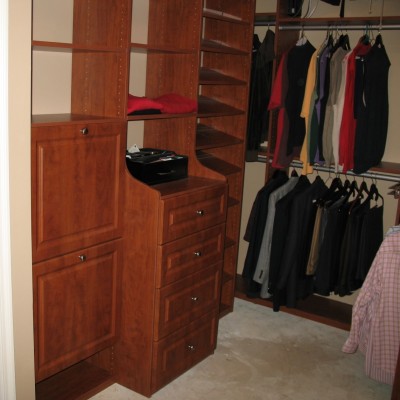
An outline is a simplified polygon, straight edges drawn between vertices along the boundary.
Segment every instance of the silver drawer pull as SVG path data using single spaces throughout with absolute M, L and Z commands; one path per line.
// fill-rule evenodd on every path
M 188 345 L 187 348 L 189 351 L 194 351 L 195 350 L 195 346 L 193 345 Z
M 197 257 L 201 257 L 202 255 L 201 251 L 196 251 L 195 253 L 194 251 L 194 255 Z
M 200 298 L 196 296 L 192 296 L 194 297 L 191 297 L 191 299 L 193 302 L 197 302 L 199 299 Z
M 87 259 L 86 255 L 82 254 L 84 255 L 80 255 L 78 256 L 81 262 L 87 261 L 85 260 Z
M 204 210 L 196 210 L 196 214 L 200 216 L 203 216 L 205 214 Z
M 80 131 L 82 135 L 88 135 L 89 133 L 89 129 L 85 127 L 86 128 L 81 129 Z

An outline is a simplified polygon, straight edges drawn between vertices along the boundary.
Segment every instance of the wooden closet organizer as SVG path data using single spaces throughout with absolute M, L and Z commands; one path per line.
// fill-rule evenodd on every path
M 243 181 L 245 140 L 255 0 L 71 0 L 56 8 L 51 0 L 33 0 L 33 65 L 32 166 L 33 268 L 36 393 L 38 399 L 85 399 L 116 381 L 148 396 L 215 350 L 219 318 L 233 309 Z M 139 121 L 143 124 L 143 146 L 170 150 L 189 156 L 188 178 L 151 186 L 132 178 L 125 166 L 128 128 Z M 198 102 L 198 113 L 127 116 L 127 93 L 153 98 L 172 92 Z M 145 93 L 132 92 L 143 76 L 137 76 L 136 54 L 146 55 Z M 143 22 L 141 13 L 148 8 L 148 35 L 145 41 L 135 41 L 137 30 Z M 53 86 L 46 81 L 55 75 Z

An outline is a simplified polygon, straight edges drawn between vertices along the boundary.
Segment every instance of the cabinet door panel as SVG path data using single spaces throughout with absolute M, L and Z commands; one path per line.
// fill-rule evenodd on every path
M 226 215 L 226 187 L 222 186 L 215 188 L 169 199 L 161 201 L 161 223 L 162 229 L 160 229 L 159 243 L 161 244 L 184 236 L 218 224 L 224 222 Z
M 206 270 L 202 271 L 161 289 L 157 290 L 156 299 L 156 317 L 154 329 L 154 339 L 158 340 L 170 333 L 179 329 L 203 315 L 218 308 L 220 293 L 220 274 L 222 262 L 219 262 Z
M 84 247 L 119 237 L 121 220 L 119 203 L 120 199 L 122 162 L 123 156 L 121 133 L 123 129 L 123 124 L 90 124 L 81 126 L 77 125 L 38 127 L 32 129 L 32 193 L 33 237 L 33 257 L 35 262 Z M 81 133 L 81 129 L 88 129 L 86 134 Z
M 102 245 L 94 247 L 70 254 L 34 265 L 33 270 L 35 341 L 36 379 L 41 380 L 76 362 L 81 360 L 110 345 L 114 342 L 117 330 L 117 298 L 119 290 L 119 283 L 120 245 L 119 240 Z
M 224 248 L 225 225 L 223 224 L 217 226 L 169 243 L 158 247 L 159 254 L 158 261 L 156 286 L 159 287 L 174 282 L 191 274 L 205 269 L 217 261 L 222 260 Z

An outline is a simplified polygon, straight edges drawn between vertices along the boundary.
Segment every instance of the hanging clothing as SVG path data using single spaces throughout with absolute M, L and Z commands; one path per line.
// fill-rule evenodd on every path
M 317 97 L 315 87 L 316 83 L 317 65 L 317 56 L 319 52 L 315 51 L 312 56 L 310 60 L 308 70 L 303 102 L 300 116 L 304 118 L 305 124 L 305 136 L 302 147 L 300 155 L 300 160 L 303 164 L 302 174 L 308 174 L 313 172 L 312 164 L 310 158 L 310 139 L 312 122 L 315 102 Z
M 318 157 L 314 160 L 322 164 L 324 162 L 323 149 L 323 133 L 326 110 L 327 103 L 329 94 L 330 74 L 330 60 L 332 49 L 332 43 L 333 42 L 329 41 L 326 47 L 323 51 L 319 59 L 319 72 L 318 95 L 318 99 L 316 103 L 316 106 L 318 118 Z
M 342 348 L 343 352 L 354 353 L 359 349 L 365 356 L 365 371 L 367 376 L 378 381 L 391 385 L 393 383 L 400 341 L 400 231 L 393 232 L 389 230 L 376 255 L 355 303 L 353 307 L 351 328 L 349 336 Z
M 273 235 L 271 245 L 269 280 L 269 293 L 273 295 L 275 307 L 274 305 L 274 310 L 278 312 L 281 301 L 279 298 L 281 294 L 278 289 L 278 282 L 280 278 L 280 268 L 285 249 L 285 243 L 287 238 L 287 234 L 291 221 L 290 212 L 291 204 L 298 194 L 311 185 L 310 181 L 306 176 L 302 175 L 293 189 L 280 200 L 276 203 L 274 224 L 273 225 Z
M 253 204 L 246 230 L 244 237 L 249 243 L 242 274 L 246 281 L 247 285 L 246 293 L 251 297 L 258 296 L 261 288 L 261 285 L 253 281 L 254 272 L 258 261 L 263 235 L 265 228 L 268 211 L 268 200 L 271 193 L 286 182 L 289 179 L 286 172 L 277 170 L 272 177 L 257 194 L 256 198 Z
M 272 78 L 273 62 L 275 57 L 274 48 L 275 34 L 272 30 L 268 29 L 262 42 L 254 56 L 254 68 L 252 72 L 250 88 L 249 113 L 248 119 L 247 142 L 246 161 L 257 161 L 258 151 L 261 143 L 267 139 L 268 133 L 269 115 L 268 106 L 270 98 L 272 83 Z
M 334 292 L 340 296 L 348 295 L 360 288 L 363 282 L 362 274 L 357 274 L 357 269 L 363 270 L 369 267 L 368 263 L 373 261 L 370 257 L 375 255 L 383 239 L 383 207 L 371 207 L 371 197 L 369 194 L 365 201 L 351 208 L 347 223 L 342 246 L 340 250 L 340 260 L 338 284 Z M 365 249 L 365 240 L 372 245 L 371 249 Z M 362 251 L 366 252 L 362 257 Z
M 337 105 L 339 91 L 341 83 L 342 61 L 348 51 L 340 46 L 333 54 L 330 61 L 329 95 L 328 95 L 322 138 L 323 142 L 323 154 L 325 161 L 328 166 L 334 162 L 333 147 L 332 138 L 335 115 L 334 106 Z
M 338 173 L 339 161 L 339 153 L 340 131 L 343 113 L 344 103 L 345 90 L 347 78 L 347 70 L 348 58 L 351 51 L 347 51 L 341 62 L 340 75 L 341 78 L 336 102 L 333 106 L 333 114 L 332 141 L 332 146 L 334 166 L 334 170 Z
M 361 39 L 349 56 L 347 64 L 346 81 L 346 85 L 344 97 L 343 115 L 340 128 L 339 151 L 339 162 L 343 167 L 342 171 L 346 172 L 354 168 L 354 146 L 356 126 L 356 119 L 354 113 L 354 104 L 356 65 L 356 60 L 367 54 L 371 47 L 370 43 L 364 43 Z
M 287 58 L 288 54 L 286 51 L 282 56 L 278 68 L 275 80 L 273 85 L 269 107 L 269 110 L 278 110 L 277 125 L 277 131 L 275 149 L 273 159 L 271 164 L 273 168 L 286 168 L 290 166 L 290 164 L 294 157 L 300 155 L 300 147 L 294 147 L 292 153 L 287 154 L 287 147 L 289 131 L 289 121 L 285 104 L 288 89 Z
M 278 308 L 281 304 L 290 307 L 296 307 L 297 299 L 303 299 L 313 293 L 313 278 L 306 275 L 306 267 L 311 244 L 312 229 L 314 225 L 316 210 L 316 200 L 324 194 L 327 188 L 322 179 L 318 175 L 315 180 L 307 187 L 306 187 L 294 197 L 289 208 L 290 223 L 285 242 L 284 250 L 279 270 L 279 278 L 277 284 L 278 296 L 274 296 L 274 309 Z
M 305 134 L 305 120 L 300 116 L 303 103 L 305 87 L 310 60 L 313 54 L 316 50 L 312 44 L 306 39 L 304 44 L 296 45 L 289 50 L 287 59 L 288 89 L 285 101 L 285 104 L 288 115 L 289 123 L 289 131 L 286 152 L 287 155 L 292 154 L 295 147 L 301 148 Z
M 293 189 L 299 180 L 299 176 L 291 176 L 287 182 L 270 194 L 268 204 L 268 214 L 260 251 L 253 279 L 254 281 L 259 283 L 262 285 L 260 295 L 261 298 L 269 298 L 270 294 L 268 293 L 269 281 L 269 272 L 271 248 L 273 230 L 273 226 L 275 218 L 275 213 L 276 203 L 283 197 Z
M 357 114 L 357 123 L 354 154 L 354 173 L 359 174 L 365 172 L 370 168 L 377 165 L 382 159 L 385 148 L 387 135 L 389 106 L 388 101 L 388 77 L 389 69 L 391 64 L 382 41 L 382 36 L 378 35 L 373 46 L 363 59 L 364 72 L 363 76 L 362 101 L 360 102 Z

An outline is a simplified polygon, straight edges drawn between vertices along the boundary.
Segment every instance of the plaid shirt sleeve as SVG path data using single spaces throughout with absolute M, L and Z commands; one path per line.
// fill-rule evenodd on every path
M 389 384 L 393 383 L 400 342 L 400 230 L 391 230 L 382 243 L 379 249 L 354 305 L 352 313 L 352 323 L 349 336 L 342 349 L 345 353 L 353 353 L 359 349 L 365 356 L 365 367 L 366 375 L 378 381 Z

